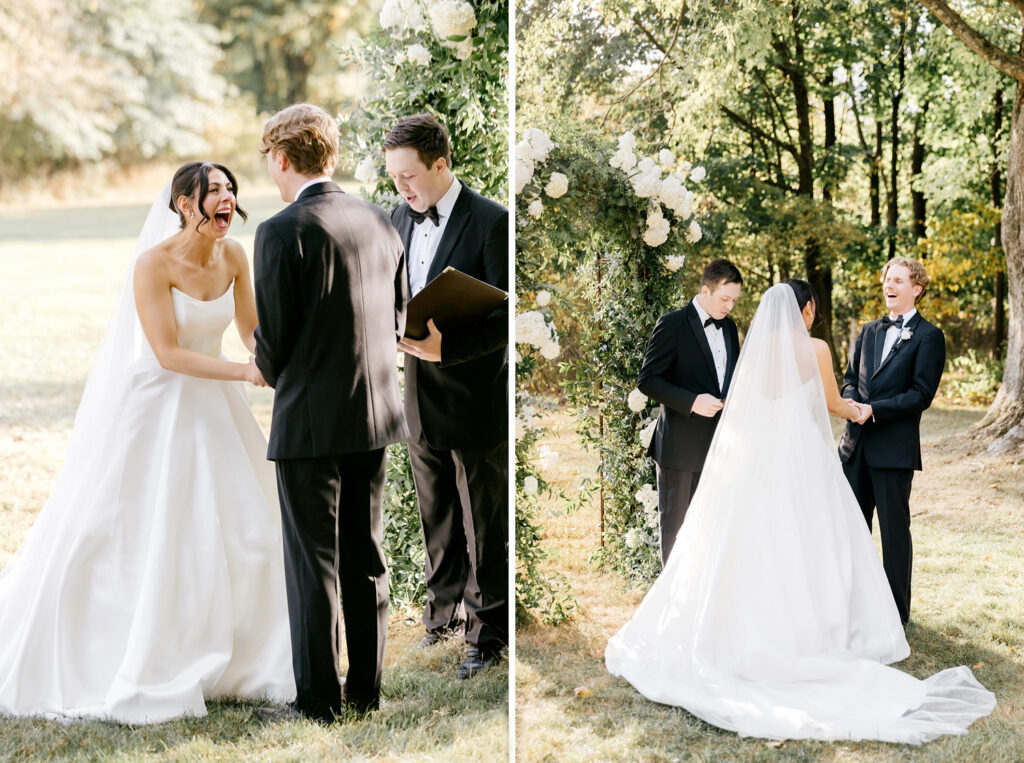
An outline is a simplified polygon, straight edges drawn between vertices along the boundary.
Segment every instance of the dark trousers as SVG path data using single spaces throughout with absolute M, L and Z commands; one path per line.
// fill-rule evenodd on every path
M 842 466 L 870 530 L 874 511 L 877 507 L 883 557 L 883 566 L 901 619 L 905 625 L 909 619 L 911 594 L 912 550 L 909 504 L 913 474 L 913 469 L 895 469 L 871 467 L 866 460 L 863 447 L 858 444 L 847 463 Z
M 663 565 L 667 562 L 678 533 L 682 525 L 689 505 L 697 489 L 701 473 L 675 470 L 658 466 L 657 470 L 660 522 L 661 553 Z
M 307 716 L 330 720 L 342 710 L 342 693 L 339 675 L 340 630 L 339 615 L 339 586 L 349 667 L 345 691 L 348 701 L 363 705 L 376 705 L 379 697 L 388 621 L 388 578 L 382 546 L 383 534 L 382 505 L 385 482 L 385 449 L 314 459 L 281 460 L 276 463 L 283 527 L 286 584 L 298 710 Z
M 422 440 L 408 444 L 426 550 L 425 574 L 428 593 L 422 621 L 428 632 L 437 632 L 457 626 L 459 605 L 463 602 L 466 616 L 465 641 L 486 648 L 508 643 L 508 442 L 482 448 L 459 450 L 436 450 Z

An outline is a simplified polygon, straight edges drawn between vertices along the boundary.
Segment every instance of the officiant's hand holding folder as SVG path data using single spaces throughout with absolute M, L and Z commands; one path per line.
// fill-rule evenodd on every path
M 409 301 L 407 305 L 405 336 L 414 339 L 423 339 L 428 335 L 427 320 L 432 318 L 439 326 L 446 322 L 463 322 L 469 319 L 484 316 L 501 306 L 508 298 L 508 293 L 453 268 L 448 267 Z

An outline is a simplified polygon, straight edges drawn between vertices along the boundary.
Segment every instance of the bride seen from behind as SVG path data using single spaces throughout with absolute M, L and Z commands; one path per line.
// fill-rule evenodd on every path
M 255 379 L 253 363 L 234 363 L 221 354 L 221 335 L 233 319 L 245 344 L 252 350 L 256 311 L 248 266 L 240 244 L 225 237 L 237 207 L 237 182 L 226 166 L 193 161 L 181 167 L 150 209 L 109 327 L 97 351 L 76 416 L 66 458 L 50 496 L 25 539 L 0 576 L 0 714 L 98 718 L 134 724 L 158 722 L 185 715 L 204 715 L 207 698 L 225 696 L 287 700 L 294 696 L 277 497 L 272 466 L 265 460 L 266 442 L 237 381 Z
M 609 642 L 605 654 L 607 668 L 653 701 L 680 706 L 713 725 L 747 736 L 770 738 L 868 739 L 919 744 L 943 734 L 962 734 L 974 720 L 991 712 L 996 701 L 966 667 L 950 668 L 922 681 L 888 666 L 910 654 L 898 612 L 872 540 L 840 465 L 826 411 L 852 420 L 861 414 L 857 404 L 840 398 L 827 345 L 808 336 L 818 303 L 808 282 L 792 280 L 772 287 L 764 293 L 743 346 L 722 417 L 711 445 L 703 475 L 665 568 L 630 621 Z

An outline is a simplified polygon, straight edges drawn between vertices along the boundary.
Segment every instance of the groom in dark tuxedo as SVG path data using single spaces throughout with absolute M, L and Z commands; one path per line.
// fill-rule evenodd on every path
M 914 307 L 924 294 L 929 279 L 922 264 L 909 258 L 893 258 L 882 270 L 882 289 L 889 316 L 867 323 L 858 335 L 844 377 L 842 396 L 862 405 L 861 417 L 848 423 L 838 450 L 845 472 L 870 529 L 875 508 L 879 519 L 884 568 L 903 624 L 909 621 L 912 560 L 909 501 L 914 470 L 922 470 L 919 428 L 922 412 L 930 406 L 939 384 L 945 361 L 944 333 L 922 317 Z
M 509 331 L 507 305 L 471 322 L 428 323 L 429 335 L 422 340 L 404 339 L 399 346 L 405 351 L 405 408 L 410 431 L 408 445 L 426 548 L 425 568 L 428 597 L 423 616 L 426 633 L 420 646 L 427 647 L 459 628 L 461 608 L 465 610 L 466 655 L 455 676 L 466 679 L 503 657 L 508 639 L 508 376 L 507 347 Z M 429 113 L 401 118 L 383 142 L 387 170 L 403 200 L 391 217 L 406 247 L 410 296 L 414 296 L 449 266 L 505 291 L 508 287 L 508 211 L 477 193 L 453 176 L 450 143 L 446 129 Z
M 289 206 L 257 227 L 254 258 L 255 288 L 259 325 L 256 331 L 256 365 L 275 393 L 268 457 L 276 463 L 283 528 L 286 581 L 298 712 L 329 723 L 346 707 L 364 712 L 378 707 L 388 616 L 388 581 L 383 549 L 382 501 L 385 482 L 385 447 L 407 436 L 396 364 L 397 342 L 404 330 L 406 293 L 404 249 L 387 216 L 380 209 L 345 194 L 330 178 L 336 164 L 339 131 L 332 117 L 318 107 L 298 103 L 278 113 L 265 123 L 259 149 L 267 158 L 268 171 Z M 349 667 L 344 688 L 339 677 L 339 586 Z
M 647 347 L 638 381 L 639 390 L 662 406 L 648 453 L 657 465 L 662 560 L 666 563 L 698 483 L 705 459 L 719 419 L 739 353 L 738 333 L 734 322 L 728 316 L 740 295 L 743 280 L 739 271 L 729 260 L 715 259 L 707 265 L 702 275 L 700 292 L 684 307 L 664 315 L 658 320 Z

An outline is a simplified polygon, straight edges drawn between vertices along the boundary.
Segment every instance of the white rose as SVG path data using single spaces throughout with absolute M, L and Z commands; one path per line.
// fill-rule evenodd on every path
M 399 30 L 404 29 L 406 21 L 405 16 L 397 0 L 386 0 L 379 14 L 379 22 L 381 27 L 385 29 L 389 29 L 393 28 Z
M 655 247 L 659 246 L 667 240 L 670 229 L 670 224 L 664 216 L 660 206 L 657 206 L 654 211 L 648 213 L 647 222 L 648 227 L 644 235 L 643 240 L 648 246 Z
M 377 178 L 377 172 L 374 160 L 372 156 L 367 156 L 362 159 L 357 166 L 354 173 L 354 177 L 362 184 L 369 184 L 374 182 Z
M 668 271 L 673 273 L 678 271 L 685 263 L 686 258 L 685 255 L 672 255 L 667 257 L 666 257 L 663 264 Z
M 643 536 L 641 532 L 638 528 L 632 528 L 627 531 L 624 537 L 624 544 L 631 549 L 637 549 L 643 544 Z
M 545 359 L 552 360 L 558 357 L 560 353 L 560 346 L 556 339 L 544 344 L 540 349 L 540 353 Z
M 515 173 L 516 195 L 520 194 L 533 177 L 534 170 L 532 164 L 521 160 L 516 160 Z
M 658 160 L 664 170 L 669 171 L 674 167 L 676 160 L 672 152 L 667 149 L 662 149 L 659 153 Z
M 543 205 L 540 199 L 536 199 L 529 204 L 527 211 L 532 217 L 537 218 L 541 216 L 543 212 Z
M 690 179 L 694 182 L 699 182 L 703 180 L 706 176 L 706 169 L 702 166 L 698 166 L 694 168 L 690 174 Z
M 568 179 L 565 174 L 558 172 L 551 173 L 548 183 L 544 190 L 547 195 L 552 198 L 559 198 L 565 195 L 568 189 Z
M 627 400 L 628 407 L 634 412 L 638 412 L 642 411 L 646 408 L 648 397 L 638 389 L 633 389 L 629 394 Z
M 461 0 L 439 0 L 428 9 L 432 25 L 436 34 L 441 39 L 446 41 L 449 37 L 466 35 L 475 27 L 477 23 L 473 8 L 470 4 Z
M 546 306 L 550 303 L 551 299 L 551 293 L 545 290 L 539 291 L 536 296 L 536 301 L 538 306 L 542 307 Z
M 417 43 L 410 46 L 407 50 L 407 60 L 415 63 L 421 66 L 427 66 L 431 60 L 431 54 L 425 46 Z
M 695 220 L 690 223 L 686 237 L 686 241 L 689 243 L 695 243 L 702 239 L 702 230 L 700 225 Z
M 645 451 L 650 445 L 657 426 L 657 418 L 651 420 L 649 424 L 640 431 L 640 439 Z
M 912 336 L 912 331 L 908 328 L 904 328 L 900 335 L 900 340 L 904 342 L 909 340 Z
M 524 480 L 524 491 L 526 494 L 533 495 L 537 493 L 539 487 L 537 478 L 532 475 L 528 475 Z

